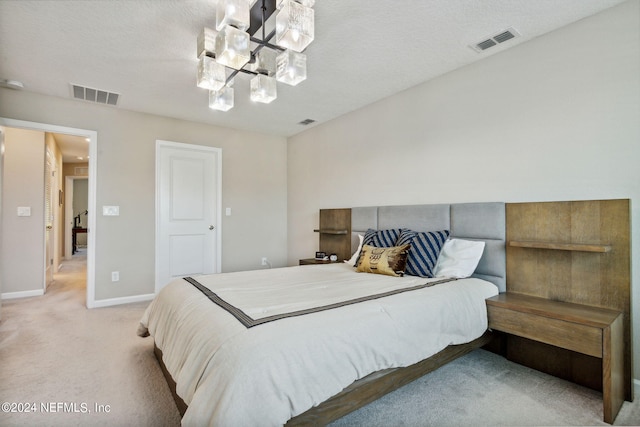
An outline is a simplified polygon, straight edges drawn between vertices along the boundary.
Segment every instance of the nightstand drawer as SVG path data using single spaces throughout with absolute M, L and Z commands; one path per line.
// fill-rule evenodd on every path
M 488 310 L 489 328 L 560 347 L 600 358 L 603 358 L 602 349 L 603 344 L 602 337 L 602 329 L 571 322 L 513 310 L 489 305 Z

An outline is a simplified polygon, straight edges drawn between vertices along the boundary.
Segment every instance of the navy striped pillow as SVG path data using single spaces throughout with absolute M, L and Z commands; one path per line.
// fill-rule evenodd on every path
M 401 233 L 402 229 L 393 229 L 381 230 L 367 229 L 367 230 L 363 238 L 362 246 L 367 245 L 376 247 L 385 248 L 396 246 L 396 242 Z M 360 259 L 360 254 L 354 265 L 357 266 Z
M 408 256 L 405 274 L 410 275 L 429 278 L 434 277 L 433 270 L 437 261 L 442 246 L 449 236 L 449 230 L 445 230 L 429 232 L 419 232 L 403 229 L 396 243 L 396 247 L 407 243 L 411 245 Z

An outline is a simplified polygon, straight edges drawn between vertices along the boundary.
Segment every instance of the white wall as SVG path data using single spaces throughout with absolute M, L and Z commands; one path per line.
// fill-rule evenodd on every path
M 267 256 L 274 267 L 286 265 L 286 218 L 286 138 L 246 132 L 134 112 L 67 99 L 44 96 L 29 92 L 0 89 L 0 117 L 97 131 L 97 203 L 99 211 L 103 205 L 120 205 L 120 217 L 105 217 L 98 213 L 95 233 L 96 249 L 96 272 L 95 295 L 96 300 L 151 294 L 154 293 L 155 247 L 155 144 L 157 139 L 222 148 L 223 166 L 222 189 L 222 207 L 232 207 L 232 215 L 222 217 L 222 271 L 265 268 L 260 265 L 261 256 Z M 120 282 L 110 282 L 111 271 L 120 271 Z M 9 291 L 5 280 L 4 292 Z
M 28 295 L 42 292 L 44 282 L 44 185 L 45 139 L 44 132 L 6 128 L 4 173 L 2 193 L 3 205 L 2 231 L 3 237 L 1 244 L 3 261 L 2 265 L 3 287 L 2 292 L 6 294 Z M 30 216 L 17 216 L 17 207 L 30 207 Z
M 378 205 L 489 201 L 511 202 L 627 198 L 632 199 L 632 253 L 640 254 L 640 2 L 632 0 L 604 12 L 455 71 L 290 138 L 288 149 L 289 264 L 296 264 L 299 258 L 309 257 L 317 248 L 318 209 Z M 640 301 L 640 256 L 632 259 L 633 301 Z M 635 378 L 640 378 L 640 339 L 634 339 Z M 640 330 L 640 305 L 632 304 L 635 337 Z

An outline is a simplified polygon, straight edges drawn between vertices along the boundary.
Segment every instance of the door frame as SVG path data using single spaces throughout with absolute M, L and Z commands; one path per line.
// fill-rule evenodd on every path
M 84 137 L 89 139 L 89 180 L 88 185 L 89 189 L 88 193 L 88 229 L 91 233 L 87 233 L 87 269 L 86 304 L 87 308 L 96 308 L 95 299 L 95 238 L 97 230 L 96 221 L 97 202 L 96 201 L 97 177 L 97 158 L 98 154 L 97 145 L 97 131 L 69 127 L 43 123 L 18 120 L 0 117 L 0 126 L 32 130 L 54 133 L 58 133 L 74 135 Z M 46 279 L 44 285 L 46 287 Z
M 160 151 L 163 148 L 169 148 L 188 151 L 196 151 L 213 152 L 217 154 L 216 169 L 216 221 L 215 226 L 217 231 L 216 235 L 215 250 L 216 255 L 215 266 L 215 273 L 221 273 L 221 252 L 222 220 L 221 216 L 222 210 L 222 149 L 214 147 L 161 140 L 156 140 L 155 166 L 156 170 L 155 189 L 155 220 L 156 224 L 155 243 L 155 284 L 154 291 L 157 295 L 163 284 L 159 284 L 160 276 L 160 234 L 161 230 L 160 217 L 160 197 L 161 193 L 160 182 L 160 164 L 161 160 Z

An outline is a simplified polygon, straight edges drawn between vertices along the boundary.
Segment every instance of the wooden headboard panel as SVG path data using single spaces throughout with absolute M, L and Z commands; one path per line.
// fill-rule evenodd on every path
M 624 344 L 626 400 L 632 400 L 631 314 L 630 199 L 604 200 L 524 203 L 510 203 L 506 205 L 507 241 L 507 291 L 555 300 L 618 310 L 624 312 Z M 577 355 L 559 355 L 557 351 L 544 357 L 533 343 L 523 342 L 513 346 L 511 360 L 542 370 L 539 365 L 554 366 L 554 376 L 560 372 L 587 371 L 591 369 L 588 361 L 582 362 Z M 563 358 L 568 361 L 564 366 Z

